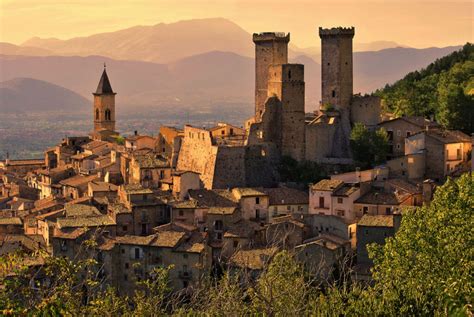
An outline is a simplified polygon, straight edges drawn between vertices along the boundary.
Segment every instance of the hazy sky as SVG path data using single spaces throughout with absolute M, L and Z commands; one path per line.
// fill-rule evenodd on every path
M 216 0 L 212 1 L 192 0 L 46 0 L 0 0 L 0 41 L 18 44 L 34 36 L 45 37 L 54 37 L 63 39 L 116 30 L 136 25 L 151 25 L 163 22 L 168 23 L 186 19 L 213 17 L 222 17 L 232 20 L 249 32 L 274 31 L 290 31 L 292 38 L 292 44 L 302 47 L 319 45 L 315 30 L 319 26 L 356 26 L 356 41 L 362 43 L 380 40 L 388 40 L 415 47 L 442 46 L 462 44 L 468 41 L 473 42 L 473 24 L 474 8 L 473 1 L 452 0 L 442 1 L 414 0 L 291 0 Z

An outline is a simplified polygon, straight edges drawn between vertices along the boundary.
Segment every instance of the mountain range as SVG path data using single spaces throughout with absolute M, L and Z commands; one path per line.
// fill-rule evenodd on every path
M 19 77 L 41 80 L 70 90 L 90 100 L 105 61 L 113 89 L 117 92 L 117 108 L 128 109 L 139 106 L 156 107 L 193 107 L 197 110 L 204 105 L 231 102 L 248 103 L 251 108 L 254 91 L 254 46 L 249 33 L 231 21 L 215 17 L 214 19 L 191 20 L 168 24 L 161 23 L 153 26 L 138 26 L 118 31 L 65 40 L 32 38 L 19 46 L 7 43 L 0 43 L 0 81 L 8 81 Z M 354 43 L 354 48 L 376 48 L 381 50 L 373 51 L 354 52 L 354 92 L 368 93 L 400 78 L 409 72 L 424 67 L 434 60 L 460 48 L 460 46 L 421 49 L 398 47 L 397 43 L 386 41 L 362 44 Z M 320 79 L 319 51 L 317 47 L 302 49 L 290 44 L 289 50 L 290 62 L 305 64 L 307 110 L 313 110 L 320 99 Z M 315 35 L 315 44 L 320 42 Z

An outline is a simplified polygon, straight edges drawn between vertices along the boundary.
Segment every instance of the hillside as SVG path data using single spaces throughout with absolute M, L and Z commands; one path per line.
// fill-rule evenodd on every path
M 461 130 L 469 134 L 474 132 L 474 44 L 467 43 L 463 48 L 437 60 L 421 70 L 409 73 L 400 80 L 376 92 L 383 100 L 387 110 L 398 116 L 405 115 L 419 115 L 427 117 L 435 117 L 437 121 L 447 128 Z
M 27 112 L 45 112 L 50 111 L 74 113 L 89 111 L 90 102 L 85 98 L 74 92 L 63 87 L 39 80 L 28 78 L 17 78 L 4 82 L 0 82 L 0 112 L 6 113 Z

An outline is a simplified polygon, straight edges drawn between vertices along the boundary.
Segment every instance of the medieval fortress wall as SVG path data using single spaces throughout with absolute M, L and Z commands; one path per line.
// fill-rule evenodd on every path
M 246 122 L 247 135 L 240 143 L 212 135 L 209 130 L 186 126 L 178 158 L 177 169 L 198 172 L 205 188 L 226 188 L 248 186 L 273 186 L 278 180 L 278 164 L 282 156 L 288 156 L 298 161 L 308 160 L 326 164 L 348 164 L 352 163 L 349 140 L 351 128 L 357 121 L 373 128 L 380 120 L 380 99 L 376 97 L 353 95 L 353 74 L 352 39 L 355 33 L 354 28 L 319 29 L 322 45 L 322 107 L 312 122 L 305 122 L 305 85 L 303 64 L 288 64 L 288 45 L 291 35 L 284 33 L 261 33 L 252 35 L 255 46 L 255 116 Z

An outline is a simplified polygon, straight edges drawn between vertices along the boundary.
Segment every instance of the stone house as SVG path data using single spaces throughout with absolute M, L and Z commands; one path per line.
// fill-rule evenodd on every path
M 148 236 L 125 236 L 117 238 L 113 250 L 113 259 L 111 271 L 113 275 L 112 281 L 118 289 L 120 293 L 131 295 L 136 288 L 135 283 L 148 277 L 154 268 L 173 266 L 169 272 L 170 286 L 176 291 L 189 287 L 199 282 L 200 278 L 209 271 L 210 263 L 208 260 L 208 249 L 205 244 L 203 234 L 196 232 L 170 231 L 163 230 Z
M 182 200 L 186 198 L 190 189 L 198 189 L 202 188 L 198 173 L 190 171 L 174 171 L 172 174 L 172 190 L 173 194 L 178 200 Z
M 249 188 L 232 188 L 232 193 L 235 198 L 235 200 L 239 201 L 240 209 L 242 214 L 242 218 L 246 220 L 250 220 L 258 222 L 266 222 L 268 218 L 269 202 L 269 196 L 265 193 L 263 189 Z
M 103 182 L 97 180 L 93 180 L 88 183 L 88 188 L 87 192 L 89 197 L 100 198 L 106 197 L 107 199 L 112 200 L 113 200 L 117 197 L 118 187 L 117 185 L 111 183 Z
M 355 249 L 356 237 L 356 220 L 349 221 L 344 218 L 332 215 L 308 214 L 310 215 L 303 215 L 300 220 L 305 223 L 308 229 L 308 232 L 305 239 L 307 239 L 321 235 L 330 235 L 339 237 L 343 239 L 351 242 L 351 246 Z
M 168 223 L 170 219 L 170 212 L 165 203 L 158 197 L 154 193 L 151 189 L 144 188 L 138 184 L 120 185 L 119 194 L 119 204 L 114 205 L 115 209 L 109 209 L 112 214 L 114 214 L 117 222 L 123 229 L 128 229 L 123 232 L 128 232 L 130 226 L 134 235 L 147 235 L 151 234 L 153 228 L 162 224 Z
M 85 176 L 81 175 L 77 175 L 70 178 L 64 179 L 59 182 L 62 187 L 62 196 L 67 199 L 77 199 L 88 195 L 88 183 L 97 179 L 98 179 L 98 175 L 93 175 Z
M 19 234 L 23 233 L 23 222 L 21 218 L 19 217 L 0 217 L 0 233 L 1 235 L 6 234 Z
M 357 265 L 371 265 L 372 263 L 368 256 L 367 245 L 372 243 L 376 243 L 382 245 L 385 243 L 386 238 L 394 236 L 397 229 L 398 229 L 400 222 L 400 215 L 364 215 L 357 224 Z
M 342 268 L 345 255 L 350 248 L 350 242 L 337 236 L 329 235 L 319 235 L 321 236 L 306 240 L 302 244 L 295 246 L 294 250 L 297 260 L 302 263 L 307 271 L 308 272 L 319 281 L 330 283 L 336 278 L 335 274 L 337 270 Z
M 459 131 L 438 129 L 428 129 L 412 135 L 406 139 L 405 148 L 406 155 L 410 155 L 423 154 L 425 170 L 424 177 L 433 179 L 438 182 L 442 181 L 448 176 L 456 172 L 461 169 L 471 170 L 467 163 L 472 152 L 472 141 L 469 136 Z
M 335 192 L 344 185 L 344 182 L 339 180 L 332 180 L 324 179 L 316 184 L 310 186 L 309 197 L 309 208 L 308 213 L 311 214 L 332 215 L 332 197 Z
M 276 246 L 281 249 L 293 249 L 297 245 L 302 243 L 306 234 L 305 225 L 304 223 L 294 219 L 290 216 L 283 216 L 274 218 L 272 223 L 265 225 L 264 236 L 264 244 L 268 246 Z
M 291 188 L 266 188 L 262 190 L 267 194 L 269 198 L 268 215 L 268 222 L 272 222 L 273 218 L 281 216 L 290 215 L 293 213 L 308 213 L 309 198 L 307 192 Z
M 137 131 L 134 132 L 136 133 L 132 136 L 127 137 L 125 140 L 125 148 L 128 150 L 132 151 L 144 149 L 149 149 L 154 150 L 156 146 L 157 141 L 155 137 L 144 135 L 138 135 Z
M 130 177 L 129 179 L 131 184 L 140 184 L 145 188 L 160 188 L 163 182 L 167 180 L 171 182 L 171 167 L 167 159 L 152 152 L 141 155 L 133 155 L 130 164 Z
M 391 187 L 387 189 L 382 189 L 374 188 L 354 202 L 354 210 L 356 214 L 356 218 L 360 219 L 365 215 L 391 215 L 396 212 L 401 211 L 403 207 L 413 206 L 415 202 L 418 204 L 420 200 L 415 201 L 414 194 L 404 190 Z
M 64 167 L 59 167 L 51 169 L 44 169 L 37 172 L 40 178 L 39 186 L 40 192 L 40 197 L 44 198 L 52 196 L 62 195 L 62 187 L 59 183 L 60 181 L 71 177 L 76 174 L 73 168 L 66 166 L 62 166 Z
M 379 123 L 378 125 L 380 128 L 384 128 L 387 132 L 389 141 L 390 149 L 389 154 L 389 158 L 393 158 L 403 156 L 405 155 L 405 139 L 410 136 L 421 131 L 426 129 L 428 127 L 433 127 L 437 126 L 437 124 L 420 116 L 410 116 L 408 117 L 401 117 Z
M 264 238 L 263 234 L 265 230 L 265 228 L 255 222 L 242 219 L 240 219 L 229 227 L 224 234 L 221 255 L 224 259 L 228 259 L 236 252 L 243 249 L 251 249 L 259 246 L 264 245 Z

